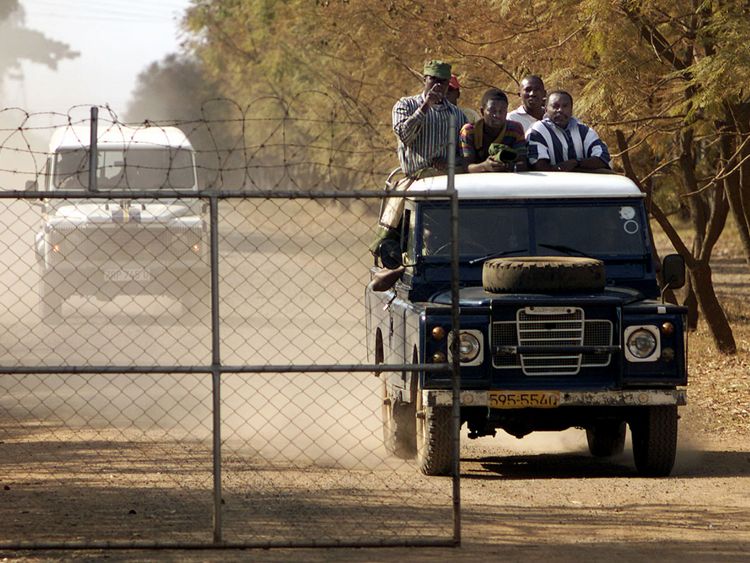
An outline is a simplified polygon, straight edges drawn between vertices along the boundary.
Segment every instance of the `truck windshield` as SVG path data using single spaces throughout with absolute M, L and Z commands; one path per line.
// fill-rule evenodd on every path
M 185 149 L 166 148 L 114 150 L 102 149 L 98 150 L 97 176 L 97 188 L 101 190 L 115 189 L 120 190 L 192 189 L 195 185 L 195 177 L 192 151 Z M 55 155 L 54 185 L 58 188 L 72 190 L 88 188 L 89 160 L 89 150 L 82 149 L 60 150 Z
M 644 219 L 638 206 L 619 203 L 604 204 L 597 201 L 597 205 L 553 205 L 545 204 L 520 206 L 464 205 L 459 209 L 459 252 L 462 257 L 484 256 L 517 249 L 526 255 L 559 255 L 616 257 L 621 256 L 642 256 L 646 254 Z M 446 207 L 432 207 L 424 206 L 422 218 L 422 251 L 425 256 L 450 257 L 450 210 Z

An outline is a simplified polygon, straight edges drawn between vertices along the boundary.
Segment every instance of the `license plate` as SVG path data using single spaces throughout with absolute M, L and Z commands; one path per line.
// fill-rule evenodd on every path
M 488 403 L 490 408 L 501 409 L 538 408 L 555 408 L 559 406 L 560 393 L 556 391 L 489 391 Z
M 152 277 L 149 271 L 144 269 L 118 269 L 116 270 L 107 270 L 103 271 L 103 276 L 105 281 L 122 282 L 134 281 L 141 282 L 146 282 L 151 281 Z

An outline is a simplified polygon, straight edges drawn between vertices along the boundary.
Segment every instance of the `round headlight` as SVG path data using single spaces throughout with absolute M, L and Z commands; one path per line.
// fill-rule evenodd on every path
M 630 353 L 635 357 L 641 359 L 646 358 L 652 355 L 656 349 L 657 343 L 655 336 L 651 331 L 642 328 L 632 332 L 628 337 L 626 344 Z
M 459 339 L 459 357 L 461 362 L 470 362 L 476 359 L 480 351 L 480 343 L 476 336 L 470 333 L 461 332 Z

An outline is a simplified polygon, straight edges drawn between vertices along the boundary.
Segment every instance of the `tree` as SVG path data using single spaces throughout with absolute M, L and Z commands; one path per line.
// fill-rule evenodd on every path
M 692 300 L 700 307 L 718 349 L 731 354 L 736 348 L 730 326 L 714 292 L 708 261 L 730 211 L 738 225 L 750 261 L 750 136 L 748 83 L 750 78 L 750 6 L 739 0 L 690 0 L 679 4 L 662 0 L 496 0 L 466 1 L 390 0 L 378 3 L 365 0 L 257 0 L 240 3 L 227 1 L 199 2 L 185 21 L 196 37 L 191 46 L 229 95 L 248 100 L 271 93 L 285 99 L 304 90 L 325 90 L 335 101 L 338 112 L 361 125 L 350 137 L 353 147 L 393 153 L 394 140 L 387 123 L 392 104 L 399 96 L 418 92 L 421 63 L 428 58 L 446 58 L 452 61 L 465 87 L 461 100 L 476 101 L 487 86 L 494 85 L 514 94 L 519 80 L 529 72 L 543 75 L 548 88 L 564 87 L 575 95 L 575 113 L 594 126 L 616 151 L 615 162 L 648 194 L 650 210 L 688 264 Z M 670 210 L 687 209 L 692 227 L 691 241 L 682 240 L 670 219 Z M 354 168 L 371 164 L 354 158 L 348 162 Z
M 4 47 L 0 52 L 0 83 L 14 70 L 19 70 L 21 61 L 28 60 L 55 69 L 59 61 L 77 57 L 78 53 L 71 50 L 67 44 L 48 38 L 42 33 L 24 27 L 24 11 L 17 0 L 5 0 L 0 6 L 0 34 L 3 38 Z
M 152 63 L 138 76 L 135 90 L 125 115 L 126 121 L 162 125 L 170 124 L 180 127 L 190 139 L 196 151 L 200 186 L 221 187 L 242 185 L 241 159 L 242 143 L 237 135 L 232 135 L 226 125 L 230 120 L 236 104 L 218 98 L 219 86 L 208 77 L 199 60 L 189 56 L 170 54 L 161 61 Z

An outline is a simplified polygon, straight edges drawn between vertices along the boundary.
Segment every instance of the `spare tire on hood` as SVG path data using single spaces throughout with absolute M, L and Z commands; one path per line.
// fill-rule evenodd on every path
M 578 291 L 601 291 L 605 285 L 605 269 L 602 261 L 591 258 L 560 256 L 529 256 L 525 257 L 506 257 L 487 260 L 483 266 L 483 286 L 486 291 L 496 293 L 522 292 L 560 293 Z

